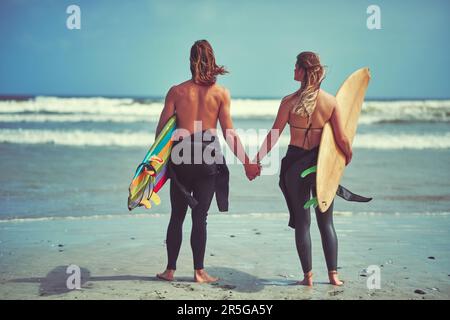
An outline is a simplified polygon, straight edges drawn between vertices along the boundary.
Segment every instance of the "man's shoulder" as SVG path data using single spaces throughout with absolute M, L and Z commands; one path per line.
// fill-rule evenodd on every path
M 217 92 L 221 94 L 228 95 L 229 97 L 230 93 L 229 89 L 224 86 L 217 83 L 216 82 L 213 86 L 213 89 L 217 91 Z
M 174 84 L 170 89 L 172 91 L 178 91 L 182 90 L 182 89 L 187 87 L 189 84 L 189 80 L 183 82 L 178 84 Z
M 212 88 L 214 90 L 214 94 L 221 100 L 223 101 L 227 101 L 231 99 L 231 97 L 229 89 L 219 84 L 215 83 Z
M 187 81 L 171 86 L 169 90 L 167 95 L 169 95 L 172 97 L 174 97 L 183 96 L 183 95 L 186 91 L 188 89 L 189 81 Z

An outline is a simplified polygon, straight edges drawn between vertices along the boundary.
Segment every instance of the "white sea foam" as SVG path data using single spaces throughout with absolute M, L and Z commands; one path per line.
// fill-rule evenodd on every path
M 36 114 L 40 113 L 49 114 L 71 114 L 76 115 L 83 114 L 94 115 L 98 114 L 105 115 L 131 115 L 144 117 L 149 116 L 159 116 L 163 106 L 162 102 L 152 102 L 142 103 L 136 102 L 132 99 L 91 98 L 67 98 L 45 97 L 36 97 L 35 99 L 23 101 L 0 101 L 0 114 L 10 113 L 21 113 Z
M 450 100 L 421 100 L 419 101 L 366 101 L 362 108 L 362 115 L 360 119 L 360 123 L 367 124 L 373 123 L 394 122 L 398 123 L 405 122 L 450 122 Z
M 149 142 L 154 140 L 154 134 L 147 132 L 128 132 L 120 133 L 100 131 L 66 130 L 68 131 L 58 130 L 47 130 L 25 129 L 4 129 L 0 131 L 0 142 L 27 144 L 50 144 L 70 146 L 117 146 L 126 147 L 147 146 Z
M 130 219 L 149 219 L 166 217 L 170 214 L 169 213 L 143 213 L 117 214 L 82 216 L 56 216 L 34 217 L 10 218 L 0 219 L 0 223 L 13 223 L 36 222 L 59 221 L 71 221 L 94 220 Z M 334 211 L 333 215 L 346 217 L 359 216 L 378 216 L 382 215 L 409 216 L 450 216 L 450 212 L 445 211 L 439 212 L 396 212 L 392 213 L 384 212 L 366 212 L 358 211 L 354 212 L 348 211 Z M 272 212 L 270 213 L 235 213 L 215 214 L 211 216 L 212 219 L 221 218 L 227 219 L 232 218 L 239 219 L 243 218 L 262 219 L 284 219 L 290 215 L 285 212 Z
M 148 147 L 154 139 L 154 134 L 148 131 L 134 132 L 87 131 L 81 130 L 50 130 L 28 129 L 0 129 L 0 143 L 39 144 L 51 144 L 69 146 L 109 146 L 132 147 Z M 358 134 L 355 138 L 353 145 L 354 148 L 374 149 L 450 149 L 450 132 L 439 134 Z M 240 135 L 244 145 L 248 147 L 255 148 L 259 146 L 263 141 L 267 131 L 261 131 L 261 135 L 257 131 L 249 132 L 243 131 Z M 280 138 L 278 146 L 286 146 L 289 142 L 289 135 L 283 134 Z M 222 145 L 224 145 L 224 139 L 220 138 Z
M 133 99 L 91 98 L 72 98 L 38 97 L 32 100 L 22 101 L 0 101 L 0 128 L 2 123 L 15 123 L 22 122 L 41 123 L 54 122 L 61 123 L 88 122 L 100 122 L 135 123 L 145 121 L 157 121 L 163 105 L 162 101 L 151 101 L 137 102 Z M 130 127 L 130 131 L 116 132 L 87 130 L 11 129 L 0 129 L 0 142 L 31 144 L 50 144 L 74 146 L 117 146 L 126 147 L 147 146 L 155 137 L 149 132 L 134 132 Z M 369 124 L 387 122 L 406 122 L 421 121 L 450 122 L 450 100 L 424 100 L 420 101 L 369 101 L 364 104 L 360 123 Z M 449 133 L 439 134 L 427 134 L 423 135 L 418 133 L 380 134 L 360 133 L 355 137 L 354 148 L 391 149 L 424 149 L 428 148 L 441 149 L 450 148 L 450 140 Z M 235 119 L 273 119 L 276 114 L 280 100 L 276 99 L 257 100 L 253 99 L 235 99 L 232 103 L 232 114 Z M 244 140 L 248 141 L 247 145 L 255 146 L 262 143 L 263 136 L 255 133 L 243 134 Z M 280 143 L 285 145 L 289 142 L 287 135 L 282 135 Z
M 13 123 L 22 122 L 33 122 L 37 123 L 56 122 L 61 123 L 65 122 L 69 123 L 84 122 L 106 122 L 125 123 L 148 122 L 152 120 L 155 121 L 157 120 L 156 116 L 144 117 L 139 115 L 123 114 L 49 114 L 44 114 L 40 113 L 34 114 L 19 114 L 15 113 L 11 114 L 4 114 L 0 113 L 0 123 L 5 122 Z
M 406 133 L 398 134 L 359 134 L 355 136 L 353 147 L 357 148 L 376 149 L 450 149 L 450 132 L 438 135 L 436 134 L 404 134 Z
M 137 102 L 132 99 L 88 98 L 72 98 L 38 97 L 32 100 L 22 101 L 0 101 L 0 122 L 67 122 L 90 121 L 132 122 L 157 120 L 164 104 L 162 101 Z M 450 100 L 421 100 L 417 101 L 365 101 L 359 123 L 366 124 L 389 122 L 450 122 Z M 251 119 L 267 118 L 272 119 L 276 116 L 281 99 L 267 99 L 263 100 L 251 99 L 233 99 L 231 111 L 234 118 Z
M 112 215 L 113 214 L 105 215 L 78 216 L 54 216 L 36 217 L 32 217 L 12 218 L 0 219 L 0 223 L 5 223 L 12 222 L 16 223 L 29 222 L 62 221 L 95 220 L 107 220 L 125 218 L 137 219 L 148 218 L 160 218 L 161 216 L 165 216 L 168 214 L 160 214 L 154 213 L 150 214 L 144 213 L 139 214 L 128 214 L 126 215 L 122 214 Z

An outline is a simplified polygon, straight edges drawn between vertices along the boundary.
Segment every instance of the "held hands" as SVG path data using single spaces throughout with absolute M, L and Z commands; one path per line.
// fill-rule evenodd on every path
M 260 163 L 255 162 L 252 162 L 244 164 L 244 167 L 247 178 L 251 181 L 255 179 L 256 177 L 260 175 L 261 171 L 261 167 Z

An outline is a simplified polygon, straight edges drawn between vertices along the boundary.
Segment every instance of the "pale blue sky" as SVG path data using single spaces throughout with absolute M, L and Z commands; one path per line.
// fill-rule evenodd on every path
M 226 66 L 231 74 L 219 78 L 219 82 L 229 87 L 234 97 L 279 97 L 296 89 L 298 84 L 292 80 L 296 54 L 304 50 L 317 51 L 330 72 L 322 87 L 334 93 L 348 74 L 363 66 L 369 66 L 373 75 L 367 96 L 373 98 L 450 98 L 449 72 L 450 68 L 449 36 L 450 24 L 450 0 L 415 1 L 398 0 L 310 1 L 232 1 L 198 0 L 187 1 L 39 0 L 1 0 L 0 5 L 0 94 L 99 95 L 163 96 L 172 84 L 181 82 L 190 77 L 189 64 L 189 48 L 196 39 L 208 39 L 214 47 L 218 63 Z M 81 7 L 81 30 L 67 30 L 66 25 L 66 7 L 74 3 Z M 367 6 L 375 3 L 381 7 L 382 30 L 366 29 Z

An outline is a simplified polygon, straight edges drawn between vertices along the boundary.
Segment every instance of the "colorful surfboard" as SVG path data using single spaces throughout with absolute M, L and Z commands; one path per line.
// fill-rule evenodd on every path
M 148 209 L 151 208 L 151 204 L 150 199 L 155 205 L 160 205 L 160 198 L 157 193 L 163 186 L 167 180 L 167 165 L 169 161 L 173 142 L 171 138 L 176 128 L 176 117 L 174 114 L 167 122 L 145 156 L 142 162 L 138 167 L 134 175 L 131 183 L 129 187 L 128 208 L 130 211 L 139 206 L 143 206 Z

